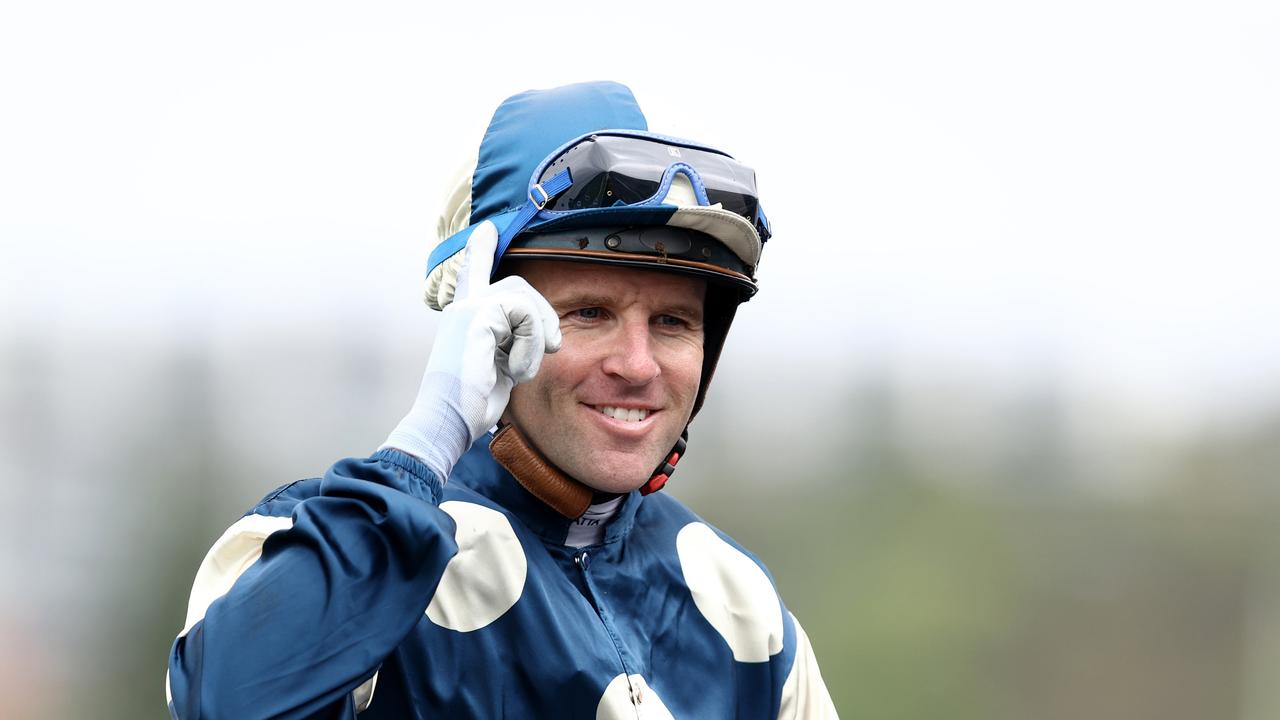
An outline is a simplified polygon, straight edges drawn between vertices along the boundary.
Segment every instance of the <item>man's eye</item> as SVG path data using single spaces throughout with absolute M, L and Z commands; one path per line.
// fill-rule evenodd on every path
M 684 319 L 673 315 L 664 315 L 666 314 L 658 316 L 658 324 L 670 327 L 676 327 L 684 325 L 685 323 Z
M 573 312 L 578 318 L 583 319 L 591 320 L 600 318 L 601 309 L 597 307 L 590 307 L 588 308 L 581 308 Z

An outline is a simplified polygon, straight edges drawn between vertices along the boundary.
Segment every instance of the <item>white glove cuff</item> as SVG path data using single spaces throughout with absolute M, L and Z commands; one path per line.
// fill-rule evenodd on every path
M 380 449 L 391 447 L 413 455 L 421 461 L 444 483 L 457 462 L 475 440 L 487 430 L 482 429 L 474 435 L 464 418 L 482 418 L 486 410 L 486 398 L 479 393 L 464 387 L 459 379 L 447 373 L 430 372 L 425 375 L 415 404 L 392 432 Z

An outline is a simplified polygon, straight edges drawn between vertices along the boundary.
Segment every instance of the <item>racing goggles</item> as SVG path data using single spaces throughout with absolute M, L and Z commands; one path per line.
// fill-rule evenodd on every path
M 668 185 L 676 173 L 687 168 L 695 172 L 687 174 L 702 205 L 720 204 L 722 208 L 740 215 L 755 224 L 759 207 L 754 171 L 721 152 L 686 144 L 641 137 L 604 134 L 593 134 L 571 145 L 544 163 L 536 183 L 541 184 L 568 168 L 574 184 L 545 207 L 553 212 L 638 204 L 660 197 L 659 190 Z
M 528 202 L 500 238 L 499 255 L 525 227 L 555 229 L 573 224 L 575 215 L 592 216 L 598 221 L 612 209 L 638 211 L 663 207 L 677 175 L 686 177 L 699 207 L 716 207 L 740 217 L 753 227 L 761 244 L 771 236 L 769 224 L 758 200 L 754 170 L 720 151 L 688 141 L 638 131 L 604 130 L 577 138 L 558 149 L 538 165 L 531 178 Z

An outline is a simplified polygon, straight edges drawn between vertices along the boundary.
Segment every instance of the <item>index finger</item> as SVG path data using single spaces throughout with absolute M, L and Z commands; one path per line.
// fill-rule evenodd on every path
M 491 221 L 484 221 L 473 229 L 466 244 L 463 266 L 460 272 L 454 299 L 463 299 L 474 289 L 487 287 L 490 282 L 498 238 L 496 227 Z

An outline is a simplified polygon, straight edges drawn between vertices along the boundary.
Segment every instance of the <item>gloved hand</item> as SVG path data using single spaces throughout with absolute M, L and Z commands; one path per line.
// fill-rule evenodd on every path
M 420 389 L 413 407 L 381 447 L 393 447 L 420 458 L 443 482 L 472 443 L 497 423 L 508 402 L 513 387 L 532 378 L 539 369 L 544 352 L 557 352 L 562 341 L 558 316 L 549 303 L 521 277 L 511 276 L 489 285 L 499 233 L 488 220 L 475 228 L 469 237 L 452 302 L 445 307 Z

